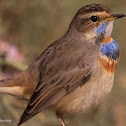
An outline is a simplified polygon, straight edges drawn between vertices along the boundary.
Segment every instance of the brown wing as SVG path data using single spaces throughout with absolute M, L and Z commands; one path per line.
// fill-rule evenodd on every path
M 38 113 L 42 111 L 51 105 L 55 103 L 64 96 L 71 92 L 72 91 L 77 87 L 80 85 L 82 85 L 90 78 L 91 74 L 91 68 L 79 69 L 81 68 L 74 68 L 76 69 L 66 72 L 57 75 L 49 81 L 48 81 L 45 83 L 40 81 L 37 86 L 35 91 L 26 109 L 21 118 L 20 123 L 21 124 L 29 119 Z
M 86 60 L 86 55 L 83 49 L 81 47 L 83 46 L 71 45 L 65 44 L 68 46 L 62 45 L 62 48 L 54 48 L 54 46 L 57 47 L 58 45 L 49 47 L 37 60 L 37 63 L 39 59 L 40 61 L 40 65 L 39 67 L 41 72 L 40 73 L 40 80 L 26 109 L 22 116 L 20 121 L 18 125 L 19 125 L 26 121 L 38 113 L 47 108 L 51 105 L 55 103 L 63 97 L 72 91 L 77 87 L 80 85 L 81 86 L 90 78 L 92 67 L 91 62 L 88 62 L 88 60 Z

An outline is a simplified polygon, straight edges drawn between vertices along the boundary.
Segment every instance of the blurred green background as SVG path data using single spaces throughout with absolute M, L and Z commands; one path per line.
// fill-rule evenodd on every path
M 47 46 L 62 36 L 66 31 L 71 21 L 78 9 L 87 4 L 94 3 L 98 3 L 103 4 L 111 8 L 114 13 L 122 13 L 126 14 L 126 0 L 61 0 L 63 1 L 57 0 L 0 0 L 0 41 L 5 42 L 13 46 L 15 45 L 18 50 L 23 58 L 23 60 L 17 58 L 14 63 L 13 61 L 4 62 L 0 63 L 1 79 L 3 74 L 8 72 L 10 75 L 16 71 L 19 71 L 24 69 L 34 61 L 44 50 Z M 112 36 L 117 43 L 119 44 L 120 48 L 120 60 L 116 70 L 115 77 L 114 86 L 112 92 L 106 97 L 104 101 L 95 108 L 89 111 L 85 114 L 80 116 L 74 117 L 65 118 L 65 123 L 66 121 L 67 126 L 126 126 L 126 64 L 126 18 L 115 21 L 114 28 Z M 22 101 L 16 99 L 11 96 L 3 94 L 0 94 L 0 120 L 8 119 L 12 122 L 4 123 L 0 122 L 0 126 L 16 126 L 22 113 L 23 113 L 26 103 Z M 60 125 L 54 113 L 48 111 L 44 111 L 31 119 L 27 122 L 21 126 L 58 126 Z M 6 56 L 2 52 L 1 59 Z

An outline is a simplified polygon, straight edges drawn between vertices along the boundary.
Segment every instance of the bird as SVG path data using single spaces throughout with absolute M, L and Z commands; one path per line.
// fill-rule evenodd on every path
M 116 42 L 111 36 L 112 33 L 114 20 L 121 18 L 126 16 L 125 14 L 113 14 L 111 10 L 107 7 L 101 4 L 90 4 L 84 6 L 80 9 L 78 11 L 71 22 L 67 31 L 62 37 L 50 45 L 45 50 L 26 70 L 15 76 L 10 78 L 6 79 L 0 81 L 0 92 L 7 93 L 17 97 L 28 101 L 28 104 L 26 108 L 19 121 L 18 126 L 25 122 L 37 114 L 41 112 L 46 109 L 55 111 L 56 114 L 62 126 L 66 126 L 64 121 L 62 117 L 65 115 L 77 115 L 83 113 L 89 109 L 95 106 L 102 101 L 105 96 L 111 91 L 113 84 L 114 78 L 114 74 L 116 67 L 118 61 L 120 57 L 119 54 L 119 46 Z

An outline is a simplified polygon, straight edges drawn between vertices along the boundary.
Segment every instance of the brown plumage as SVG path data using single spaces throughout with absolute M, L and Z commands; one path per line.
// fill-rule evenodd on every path
M 99 61 L 99 57 L 101 45 L 101 41 L 107 37 L 111 35 L 113 23 L 114 18 L 115 19 L 120 17 L 113 15 L 110 9 L 102 5 L 98 4 L 93 4 L 82 7 L 77 13 L 72 21 L 68 30 L 66 34 L 58 40 L 52 44 L 38 57 L 28 69 L 16 76 L 10 79 L 2 81 L 1 82 L 0 86 L 4 85 L 3 87 L 4 91 L 6 88 L 4 86 L 8 87 L 13 88 L 10 92 L 2 91 L 19 97 L 25 99 L 29 100 L 28 106 L 22 116 L 20 121 L 18 125 L 23 123 L 38 113 L 46 109 L 50 109 L 55 111 L 62 124 L 65 125 L 61 117 L 62 115 L 67 114 L 79 114 L 86 111 L 89 108 L 97 105 L 111 89 L 113 84 L 113 75 L 104 70 L 102 66 Z M 103 32 L 98 34 L 93 31 L 100 26 L 104 20 L 108 20 L 108 24 Z M 14 87 L 18 88 L 19 92 L 14 91 Z M 91 19 L 92 15 L 96 19 L 98 20 Z M 123 17 L 125 15 L 119 15 Z

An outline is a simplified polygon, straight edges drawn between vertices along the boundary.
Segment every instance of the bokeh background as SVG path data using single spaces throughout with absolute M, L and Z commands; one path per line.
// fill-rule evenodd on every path
M 61 0 L 14 0 L 0 0 L 0 78 L 2 79 L 8 77 L 21 71 L 27 68 L 44 50 L 47 46 L 62 36 L 66 31 L 71 21 L 78 9 L 87 4 L 94 3 L 98 3 L 103 4 L 111 8 L 114 13 L 122 13 L 126 14 L 126 0 Z M 65 121 L 68 126 L 126 126 L 126 64 L 126 18 L 118 20 L 114 23 L 114 30 L 112 36 L 117 43 L 119 44 L 120 48 L 120 53 L 121 57 L 116 71 L 115 76 L 114 86 L 112 91 L 105 99 L 105 100 L 94 109 L 88 111 L 87 113 L 80 116 L 74 117 L 65 118 Z M 11 96 L 4 94 L 0 94 L 0 119 L 3 120 L 9 119 L 12 122 L 4 123 L 0 122 L 0 126 L 15 126 L 18 122 L 21 115 L 26 107 L 26 102 L 18 100 Z M 58 126 L 60 125 L 54 113 L 48 111 L 44 111 L 31 119 L 27 122 L 21 126 Z

